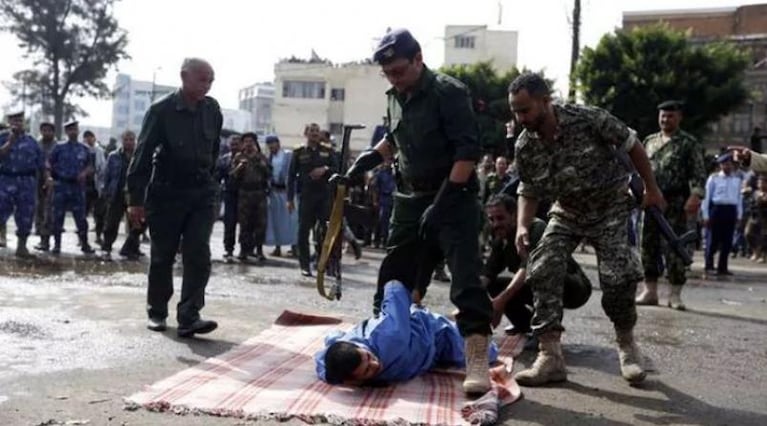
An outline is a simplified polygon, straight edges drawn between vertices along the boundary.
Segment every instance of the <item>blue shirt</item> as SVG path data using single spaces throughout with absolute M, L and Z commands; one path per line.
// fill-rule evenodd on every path
M 737 207 L 737 220 L 742 219 L 743 213 L 742 196 L 741 189 L 742 183 L 741 178 L 734 174 L 726 175 L 721 171 L 710 176 L 707 181 L 706 188 L 705 202 L 703 203 L 702 214 L 704 220 L 710 219 L 711 210 L 713 205 L 732 205 Z
M 106 165 L 104 173 L 104 189 L 103 193 L 106 198 L 111 200 L 117 195 L 123 193 L 125 189 L 127 169 L 130 161 L 130 157 L 128 157 L 122 147 L 110 153 L 106 161 Z
M 62 142 L 56 145 L 51 152 L 49 160 L 51 169 L 51 174 L 55 179 L 60 178 L 69 180 L 73 180 L 89 166 L 91 161 L 91 150 L 86 144 L 75 141 Z
M 24 134 L 19 136 L 11 147 L 9 152 L 4 156 L 0 157 L 0 171 L 2 174 L 15 175 L 26 175 L 35 176 L 37 172 L 45 168 L 45 157 L 43 152 L 36 140 L 28 134 Z M 10 134 L 0 135 L 0 145 L 5 144 Z
M 465 366 L 464 341 L 455 324 L 444 316 L 431 313 L 425 309 L 412 304 L 411 295 L 402 283 L 392 280 L 385 287 L 381 312 L 378 317 L 366 320 L 347 332 L 337 331 L 327 336 L 325 340 L 325 348 L 315 355 L 316 373 L 321 380 L 326 381 L 324 359 L 328 347 L 336 341 L 350 342 L 367 349 L 376 355 L 381 364 L 381 371 L 374 380 L 388 382 L 407 381 L 435 367 L 444 365 L 461 367 Z M 497 360 L 497 346 L 490 344 L 490 362 Z
M 373 185 L 380 197 L 379 202 L 387 202 L 391 203 L 391 197 L 396 189 L 396 182 L 391 168 L 381 168 L 374 176 L 373 181 Z

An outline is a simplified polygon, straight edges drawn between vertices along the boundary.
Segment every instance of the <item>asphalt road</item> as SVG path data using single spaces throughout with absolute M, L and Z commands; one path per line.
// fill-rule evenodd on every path
M 358 321 L 369 314 L 380 251 L 368 250 L 360 261 L 345 257 L 346 288 L 341 302 L 330 302 L 318 297 L 311 279 L 300 278 L 295 260 L 274 257 L 261 266 L 221 263 L 221 227 L 218 223 L 213 236 L 214 264 L 204 316 L 220 321 L 218 330 L 202 339 L 176 339 L 173 320 L 169 332 L 156 334 L 145 329 L 146 257 L 140 262 L 117 261 L 107 262 L 79 254 L 73 233 L 66 234 L 63 256 L 42 256 L 33 261 L 19 261 L 13 257 L 14 238 L 9 225 L 9 248 L 0 250 L 0 425 L 46 425 L 69 424 L 112 425 L 222 425 L 251 424 L 243 420 L 123 410 L 123 398 L 149 384 L 227 350 L 268 327 L 283 309 L 340 314 Z M 638 424 L 767 425 L 767 267 L 738 259 L 733 262 L 734 277 L 721 281 L 700 280 L 699 261 L 691 273 L 692 279 L 683 296 L 690 310 L 681 313 L 664 307 L 642 308 L 636 333 L 651 373 L 643 387 L 631 388 L 620 378 L 611 325 L 601 310 L 598 289 L 585 307 L 565 314 L 564 348 L 570 382 L 554 387 L 523 389 L 525 398 L 502 412 L 503 423 L 539 425 L 609 425 Z M 432 283 L 426 301 L 431 310 L 444 313 L 452 312 L 446 284 Z M 578 253 L 577 257 L 596 283 L 594 255 Z M 518 360 L 517 368 L 531 364 L 535 354 L 527 352 Z

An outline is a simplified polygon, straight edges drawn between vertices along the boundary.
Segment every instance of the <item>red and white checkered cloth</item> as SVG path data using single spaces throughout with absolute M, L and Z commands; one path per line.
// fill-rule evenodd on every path
M 467 424 L 461 413 L 465 400 L 461 385 L 463 373 L 459 371 L 431 372 L 408 382 L 380 388 L 363 388 L 329 385 L 316 378 L 313 356 L 322 347 L 325 335 L 332 329 L 352 327 L 335 318 L 301 314 L 285 311 L 269 329 L 224 354 L 212 358 L 147 387 L 126 399 L 126 409 L 144 408 L 155 411 L 170 411 L 178 414 L 197 413 L 252 419 L 284 419 L 297 418 L 310 423 L 322 422 L 365 425 L 380 424 L 417 424 L 454 425 Z M 506 337 L 501 343 L 501 354 L 507 361 L 506 366 L 493 369 L 494 386 L 502 405 L 516 401 L 521 394 L 518 386 L 510 376 L 510 359 L 521 351 L 525 341 L 517 337 Z

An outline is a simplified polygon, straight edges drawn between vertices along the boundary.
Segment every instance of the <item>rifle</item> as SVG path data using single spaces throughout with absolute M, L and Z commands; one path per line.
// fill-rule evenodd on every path
M 345 182 L 339 182 L 336 186 L 332 207 L 317 267 L 317 287 L 319 294 L 329 300 L 340 300 L 342 293 L 342 280 L 341 265 L 343 234 L 344 206 L 347 188 Z M 338 173 L 342 175 L 346 173 L 349 154 L 349 144 L 352 130 L 365 128 L 363 125 L 344 125 L 340 157 L 340 163 Z M 325 272 L 335 277 L 336 281 L 330 292 L 326 292 L 324 282 Z
M 691 252 L 685 247 L 699 238 L 695 231 L 688 231 L 681 236 L 677 236 L 660 209 L 656 206 L 649 206 L 645 210 L 657 224 L 660 232 L 671 248 L 683 261 L 687 267 L 693 263 Z M 620 149 L 615 149 L 616 157 L 629 172 L 630 176 L 629 187 L 632 194 L 636 201 L 641 205 L 643 199 L 644 185 L 642 180 L 626 152 Z

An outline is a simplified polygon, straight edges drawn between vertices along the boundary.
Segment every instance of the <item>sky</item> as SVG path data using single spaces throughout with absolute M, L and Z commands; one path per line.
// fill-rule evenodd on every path
M 262 0 L 121 0 L 116 3 L 115 15 L 121 27 L 128 31 L 130 59 L 121 62 L 108 75 L 108 84 L 112 87 L 117 70 L 136 79 L 151 81 L 154 74 L 158 84 L 179 85 L 179 66 L 184 57 L 196 56 L 208 59 L 216 70 L 216 79 L 210 94 L 218 99 L 224 108 L 236 108 L 239 89 L 257 82 L 272 81 L 274 64 L 281 58 L 293 56 L 308 58 L 312 50 L 338 64 L 370 57 L 378 38 L 389 28 L 407 27 L 421 43 L 426 63 L 434 67 L 441 65 L 444 55 L 444 26 L 449 25 L 487 25 L 491 28 L 519 31 L 518 65 L 545 72 L 556 80 L 556 89 L 566 94 L 570 52 L 570 29 L 568 17 L 574 0 Z M 749 2 L 723 0 L 583 0 L 581 42 L 583 46 L 595 46 L 603 35 L 620 27 L 623 11 L 732 7 Z M 12 34 L 2 33 L 0 37 L 0 81 L 9 81 L 14 72 L 30 67 Z M 81 99 L 77 101 L 90 115 L 82 120 L 92 126 L 111 126 L 111 100 Z M 7 91 L 0 86 L 0 108 L 6 108 L 12 102 Z

